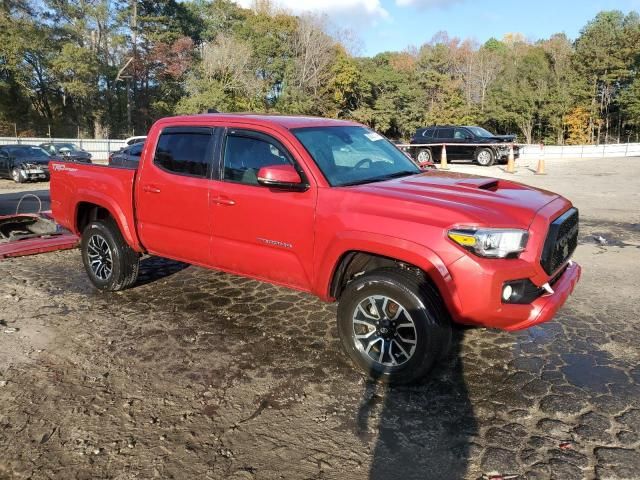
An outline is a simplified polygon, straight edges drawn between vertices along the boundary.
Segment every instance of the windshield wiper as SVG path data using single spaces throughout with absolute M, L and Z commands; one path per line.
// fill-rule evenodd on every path
M 351 186 L 379 182 L 396 178 L 408 176 L 417 174 L 422 172 L 408 171 L 402 171 L 396 172 L 378 177 L 375 177 L 352 182 L 345 183 L 338 186 Z

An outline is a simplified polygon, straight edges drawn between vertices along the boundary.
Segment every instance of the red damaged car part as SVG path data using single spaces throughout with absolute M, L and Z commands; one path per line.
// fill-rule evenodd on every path
M 15 257 L 74 248 L 79 244 L 79 237 L 59 226 L 52 218 L 48 211 L 38 214 L 21 214 L 0 216 L 0 259 L 11 257 Z

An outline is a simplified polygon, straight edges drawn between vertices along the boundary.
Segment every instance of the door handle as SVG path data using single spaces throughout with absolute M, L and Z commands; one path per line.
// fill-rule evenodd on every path
M 227 197 L 217 197 L 212 199 L 212 203 L 218 204 L 221 205 L 231 206 L 235 205 L 235 201 Z
M 143 187 L 143 191 L 149 193 L 160 193 L 161 191 L 158 187 L 151 185 L 144 185 Z

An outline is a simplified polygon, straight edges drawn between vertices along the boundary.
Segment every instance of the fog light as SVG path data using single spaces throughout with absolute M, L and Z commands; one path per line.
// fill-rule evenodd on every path
M 502 297 L 504 301 L 508 301 L 510 299 L 513 292 L 513 289 L 511 285 L 507 285 L 503 287 Z

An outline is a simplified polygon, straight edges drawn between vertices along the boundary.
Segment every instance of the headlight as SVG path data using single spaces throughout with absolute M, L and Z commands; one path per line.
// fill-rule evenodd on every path
M 501 258 L 515 257 L 524 250 L 528 239 L 528 231 L 517 229 L 465 228 L 451 229 L 448 233 L 449 238 L 464 248 L 482 257 Z

